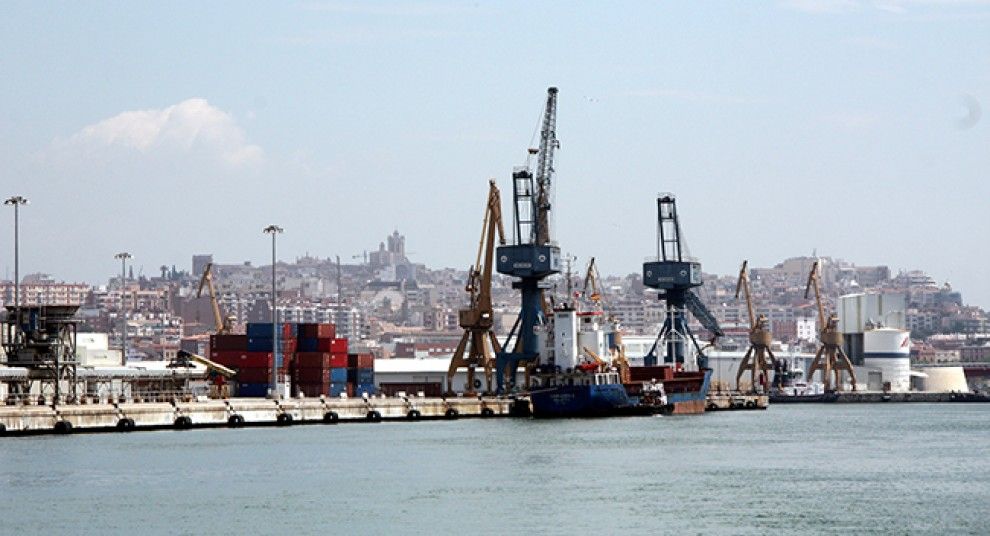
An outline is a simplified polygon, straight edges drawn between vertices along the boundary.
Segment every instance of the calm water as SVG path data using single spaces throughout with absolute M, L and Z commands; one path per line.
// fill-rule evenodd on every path
M 95 435 L 0 439 L 0 534 L 266 534 L 589 533 L 786 534 L 790 533 L 897 534 L 990 534 L 990 405 L 895 405 L 775 406 L 766 412 L 709 414 L 704 416 L 537 422 L 518 420 L 399 423 Z

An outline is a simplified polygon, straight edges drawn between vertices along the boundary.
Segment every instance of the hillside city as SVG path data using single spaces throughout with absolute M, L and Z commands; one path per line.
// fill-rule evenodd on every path
M 404 237 L 396 230 L 374 250 L 350 259 L 306 257 L 276 264 L 279 317 L 284 322 L 334 322 L 339 336 L 349 338 L 352 346 L 374 353 L 379 359 L 451 355 L 461 336 L 457 313 L 465 304 L 467 270 L 447 268 L 433 269 L 407 257 Z M 159 275 L 134 275 L 132 266 L 126 277 L 114 276 L 104 284 L 58 282 L 47 274 L 24 275 L 20 288 L 22 305 L 79 304 L 80 331 L 109 333 L 111 344 L 119 345 L 122 307 L 127 316 L 128 360 L 171 360 L 180 349 L 203 353 L 216 323 L 207 290 L 200 291 L 201 276 L 209 263 L 222 312 L 232 319 L 235 332 L 249 322 L 271 322 L 272 266 L 222 262 L 209 254 L 197 254 L 187 269 L 161 265 Z M 841 259 L 820 256 L 823 291 L 831 305 L 843 294 L 879 292 L 903 294 L 907 308 L 904 321 L 911 334 L 913 363 L 990 362 L 990 317 L 982 308 L 966 305 L 960 292 L 918 270 L 894 273 L 886 266 L 859 266 Z M 805 299 L 805 285 L 814 257 L 793 257 L 770 267 L 750 267 L 754 306 L 769 319 L 775 340 L 812 352 L 817 338 L 814 299 Z M 623 276 L 606 276 L 597 281 L 608 312 L 619 320 L 626 334 L 656 335 L 663 320 L 663 305 L 652 290 L 644 287 L 639 272 Z M 749 326 L 745 301 L 735 298 L 737 275 L 705 275 L 699 295 L 718 320 L 726 334 L 718 347 L 729 350 L 744 349 Z M 508 277 L 495 274 L 492 285 L 496 333 L 506 334 L 518 313 L 518 299 Z M 587 260 L 568 263 L 570 284 L 566 272 L 554 280 L 553 295 L 559 300 L 585 290 Z M 0 281 L 0 304 L 14 304 L 14 283 Z

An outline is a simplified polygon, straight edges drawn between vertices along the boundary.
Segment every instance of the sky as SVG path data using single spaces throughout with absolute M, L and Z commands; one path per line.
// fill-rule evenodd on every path
M 674 192 L 689 248 L 710 273 L 733 274 L 744 258 L 753 266 L 771 266 L 787 257 L 816 254 L 898 269 L 921 269 L 961 291 L 966 301 L 990 309 L 990 211 L 990 2 L 975 0 L 797 0 L 780 2 L 304 2 L 296 3 L 196 2 L 3 2 L 0 13 L 0 196 L 23 195 L 32 203 L 21 210 L 21 273 L 45 272 L 60 280 L 102 283 L 120 269 L 114 253 L 131 252 L 136 272 L 154 276 L 163 264 L 189 270 L 193 253 L 213 253 L 217 262 L 268 262 L 271 239 L 261 231 L 268 223 L 280 224 L 279 258 L 340 256 L 346 262 L 373 248 L 396 228 L 405 235 L 410 258 L 433 267 L 467 268 L 474 259 L 490 177 L 498 180 L 508 216 L 512 167 L 523 164 L 538 128 L 548 86 L 559 87 L 553 232 L 563 251 L 584 262 L 594 255 L 603 274 L 640 273 L 643 259 L 655 253 L 656 194 Z M 13 276 L 13 210 L 0 213 L 0 276 Z

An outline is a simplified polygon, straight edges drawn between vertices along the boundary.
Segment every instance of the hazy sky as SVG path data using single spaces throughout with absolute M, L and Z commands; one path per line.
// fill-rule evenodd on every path
M 811 252 L 900 269 L 920 268 L 960 289 L 967 301 L 990 308 L 990 183 L 990 2 L 960 0 L 804 0 L 789 2 L 478 2 L 308 2 L 295 4 L 3 2 L 0 11 L 0 195 L 24 194 L 33 203 L 22 211 L 22 273 L 42 271 L 64 280 L 98 282 L 117 272 L 114 252 L 129 250 L 145 274 L 154 275 L 163 263 L 189 269 L 191 254 L 211 251 L 219 262 L 264 261 L 270 253 L 265 224 L 281 224 L 280 257 L 360 255 L 398 227 L 415 262 L 466 269 L 473 260 L 489 178 L 498 178 L 509 215 L 510 169 L 524 162 L 550 85 L 560 87 L 555 215 L 556 237 L 564 250 L 584 260 L 595 254 L 604 273 L 639 273 L 643 259 L 655 251 L 655 194 L 674 191 L 691 251 L 709 272 L 733 273 L 744 258 L 757 267 Z M 0 213 L 0 275 L 12 274 L 12 210 Z

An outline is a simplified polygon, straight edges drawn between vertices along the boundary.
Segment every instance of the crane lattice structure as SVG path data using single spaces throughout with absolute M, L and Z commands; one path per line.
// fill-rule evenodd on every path
M 208 263 L 204 269 L 197 292 L 197 298 L 201 297 L 205 285 L 208 290 L 214 319 L 216 334 L 221 335 L 232 333 L 233 328 L 233 319 L 222 314 L 221 308 L 216 293 L 212 272 L 213 263 Z
M 657 260 L 643 263 L 643 282 L 645 286 L 659 290 L 658 298 L 666 303 L 665 319 L 656 341 L 644 359 L 644 364 L 648 366 L 658 365 L 659 359 L 657 352 L 658 347 L 664 348 L 664 363 L 684 365 L 687 342 L 692 343 L 696 351 L 698 369 L 707 368 L 707 358 L 688 325 L 687 314 L 688 310 L 712 335 L 711 345 L 723 334 L 717 320 L 691 289 L 702 285 L 700 262 L 692 261 L 686 254 L 686 247 L 682 240 L 675 199 L 672 194 L 662 194 L 657 198 L 658 224 Z
M 735 296 L 738 300 L 741 289 L 744 293 L 750 326 L 749 335 L 750 345 L 737 370 L 736 379 L 737 390 L 742 390 L 740 384 L 742 376 L 746 371 L 750 371 L 751 381 L 751 390 L 756 393 L 761 379 L 766 380 L 774 366 L 775 358 L 770 348 L 772 341 L 772 335 L 767 317 L 762 314 L 756 315 L 751 296 L 749 275 L 747 269 L 748 261 L 744 261 L 740 270 Z
M 511 286 L 521 291 L 521 306 L 519 315 L 502 346 L 502 351 L 496 353 L 496 377 L 499 394 L 513 388 L 519 364 L 526 364 L 528 370 L 539 365 L 540 350 L 536 331 L 547 323 L 547 315 L 544 291 L 550 287 L 543 282 L 546 277 L 560 272 L 560 249 L 551 240 L 550 219 L 554 152 L 559 146 L 556 134 L 557 87 L 547 89 L 547 99 L 543 117 L 536 175 L 527 167 L 513 172 L 513 244 L 501 246 L 497 249 L 497 272 L 517 279 Z
M 484 216 L 481 236 L 475 262 L 469 270 L 468 280 L 465 288 L 469 296 L 469 307 L 459 310 L 459 324 L 465 331 L 455 351 L 448 369 L 447 379 L 448 391 L 454 391 L 453 382 L 457 370 L 462 367 L 467 367 L 467 385 L 465 395 L 476 395 L 475 372 L 479 366 L 483 368 L 485 376 L 485 393 L 492 393 L 492 384 L 494 355 L 502 350 L 493 330 L 494 323 L 491 291 L 493 259 L 496 237 L 499 245 L 505 245 L 505 233 L 502 220 L 500 193 L 493 179 L 489 184 L 489 192 Z
M 810 382 L 816 372 L 821 372 L 825 391 L 829 392 L 833 391 L 831 380 L 834 374 L 835 390 L 840 390 L 842 386 L 842 371 L 848 372 L 853 392 L 857 389 L 857 384 L 854 370 L 851 361 L 842 349 L 844 336 L 838 329 L 838 318 L 836 314 L 832 313 L 827 316 L 820 292 L 820 268 L 819 261 L 815 261 L 810 272 L 805 292 L 805 298 L 808 298 L 809 292 L 813 287 L 818 311 L 818 325 L 820 346 L 812 363 L 807 377 Z

